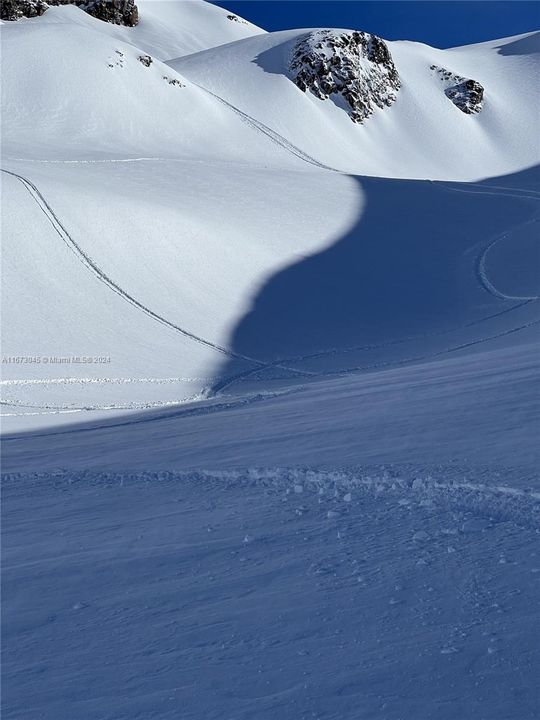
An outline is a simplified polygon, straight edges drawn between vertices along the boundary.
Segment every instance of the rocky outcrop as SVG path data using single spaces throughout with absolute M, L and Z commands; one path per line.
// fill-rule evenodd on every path
M 2 0 L 0 19 L 9 21 L 18 20 L 23 17 L 35 17 L 41 15 L 52 5 L 74 4 L 92 16 L 109 23 L 128 26 L 135 26 L 138 22 L 138 10 L 134 0 L 46 0 Z
M 295 45 L 290 64 L 291 78 L 300 89 L 305 92 L 309 91 L 322 100 L 330 98 L 340 107 L 344 106 L 353 122 L 361 123 L 377 109 L 389 106 L 396 100 L 396 93 L 400 87 L 400 80 L 389 50 L 384 41 L 378 37 L 364 32 L 342 32 L 330 30 L 320 30 L 311 32 L 305 36 Z
M 153 61 L 152 57 L 148 55 L 142 55 L 138 56 L 139 63 L 140 62 L 146 67 L 150 67 Z
M 447 97 L 465 114 L 475 114 L 480 112 L 483 106 L 484 92 L 483 86 L 477 81 L 460 76 L 447 69 L 431 64 L 430 69 L 437 74 L 439 78 L 444 85 L 444 91 Z
M 161 77 L 166 81 L 167 81 L 169 85 L 178 87 L 182 88 L 186 86 L 177 79 L 175 78 L 169 78 L 169 77 L 165 75 Z
M 248 24 L 247 21 L 234 14 L 228 14 L 227 17 L 228 20 L 242 24 Z
M 40 16 L 48 9 L 48 4 L 42 0 L 3 0 L 0 4 L 0 20 L 15 21 L 23 17 L 30 18 Z

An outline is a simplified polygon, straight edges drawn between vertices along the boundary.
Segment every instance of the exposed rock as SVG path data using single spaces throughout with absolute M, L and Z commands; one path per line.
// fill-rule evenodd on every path
M 228 14 L 227 17 L 230 21 L 237 22 L 243 24 L 248 24 L 247 21 L 234 14 Z
M 479 113 L 483 107 L 484 88 L 479 82 L 472 79 L 468 79 L 458 75 L 445 68 L 440 67 L 432 64 L 429 69 L 436 72 L 442 82 L 445 86 L 444 91 L 446 95 L 460 110 L 466 114 L 472 114 Z
M 371 34 L 357 31 L 341 33 L 333 30 L 319 30 L 308 33 L 294 47 L 290 68 L 293 81 L 304 92 L 309 91 L 322 100 L 330 98 L 337 104 L 342 106 L 341 99 L 345 101 L 346 109 L 353 122 L 361 123 L 374 112 L 375 108 L 383 108 L 392 104 L 396 98 L 396 92 L 400 86 L 400 79 L 387 46 L 383 40 Z
M 0 4 L 0 19 L 6 21 L 16 21 L 23 17 L 36 17 L 42 15 L 48 8 L 47 3 L 42 0 L 3 0 Z
M 175 78 L 168 78 L 170 77 L 163 75 L 165 76 L 162 76 L 164 80 L 168 82 L 169 85 L 180 87 L 185 87 L 185 85 Z
M 139 57 L 138 55 L 138 60 L 146 67 L 150 67 L 153 61 L 152 57 L 148 55 L 140 55 Z
M 138 10 L 134 0 L 46 0 L 3 0 L 1 4 L 1 11 L 0 16 L 2 20 L 17 20 L 23 17 L 33 17 L 41 15 L 51 6 L 74 4 L 92 16 L 109 23 L 128 26 L 135 26 L 138 22 Z

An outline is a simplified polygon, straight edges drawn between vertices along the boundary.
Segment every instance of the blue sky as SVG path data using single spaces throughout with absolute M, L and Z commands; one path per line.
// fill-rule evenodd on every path
M 322 26 L 353 28 L 372 32 L 388 39 L 405 39 L 421 41 L 439 47 L 448 47 L 518 34 L 540 28 L 540 2 L 515 0 L 422 0 L 316 0 L 220 0 L 215 3 L 223 6 L 268 30 Z

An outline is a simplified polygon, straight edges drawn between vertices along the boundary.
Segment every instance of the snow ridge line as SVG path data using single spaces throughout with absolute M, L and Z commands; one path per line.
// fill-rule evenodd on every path
M 123 299 L 156 321 L 195 342 L 210 348 L 231 358 L 242 360 L 264 366 L 264 362 L 236 353 L 201 337 L 175 324 L 148 308 L 124 290 L 104 273 L 101 269 L 71 236 L 37 187 L 28 179 L 14 172 L 1 168 L 1 172 L 17 178 L 29 193 L 61 239 L 86 267 L 104 284 Z
M 311 493 L 331 500 L 334 507 L 330 519 L 345 518 L 351 506 L 364 494 L 395 501 L 396 508 L 404 512 L 416 505 L 435 509 L 446 506 L 486 520 L 478 527 L 463 524 L 460 528 L 451 529 L 450 534 L 461 532 L 482 532 L 497 523 L 511 521 L 520 527 L 535 530 L 540 528 L 540 493 L 529 489 L 470 482 L 461 474 L 459 480 L 444 477 L 449 469 L 454 476 L 457 472 L 451 468 L 437 468 L 434 472 L 424 469 L 370 466 L 363 468 L 324 470 L 305 468 L 269 467 L 254 467 L 224 470 L 169 471 L 139 472 L 74 471 L 62 469 L 53 472 L 21 473 L 6 473 L 1 476 L 3 486 L 17 486 L 26 492 L 29 484 L 45 483 L 48 487 L 77 489 L 77 485 L 85 486 L 122 487 L 128 493 L 130 486 L 140 483 L 171 483 L 214 484 L 220 487 L 256 487 L 300 498 L 303 493 Z

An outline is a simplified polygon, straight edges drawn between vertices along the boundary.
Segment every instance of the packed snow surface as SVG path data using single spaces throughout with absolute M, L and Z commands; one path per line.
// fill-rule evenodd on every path
M 539 236 L 538 33 L 445 51 L 410 42 L 385 43 L 400 80 L 391 103 L 375 101 L 362 123 L 353 123 L 342 95 L 299 88 L 292 67 L 295 50 L 325 28 L 268 33 L 209 3 L 141 1 L 137 28 L 103 23 L 70 6 L 49 9 L 42 17 L 2 25 L 2 318 L 4 717 L 33 720 L 188 718 L 369 720 L 530 720 L 539 716 L 536 594 L 539 575 Z M 464 113 L 445 92 L 466 80 L 478 82 L 484 91 L 478 112 Z M 352 78 L 344 56 L 345 72 L 330 73 L 337 85 Z M 378 73 L 376 93 L 390 92 Z
M 256 468 L 235 472 L 153 473 L 131 475 L 62 473 L 7 477 L 4 487 L 4 525 L 5 717 L 84 720 L 150 718 L 263 718 L 441 718 L 537 718 L 537 619 L 531 594 L 540 572 L 533 497 L 499 490 L 492 491 L 435 475 L 428 477 L 381 467 L 366 467 L 350 473 Z

